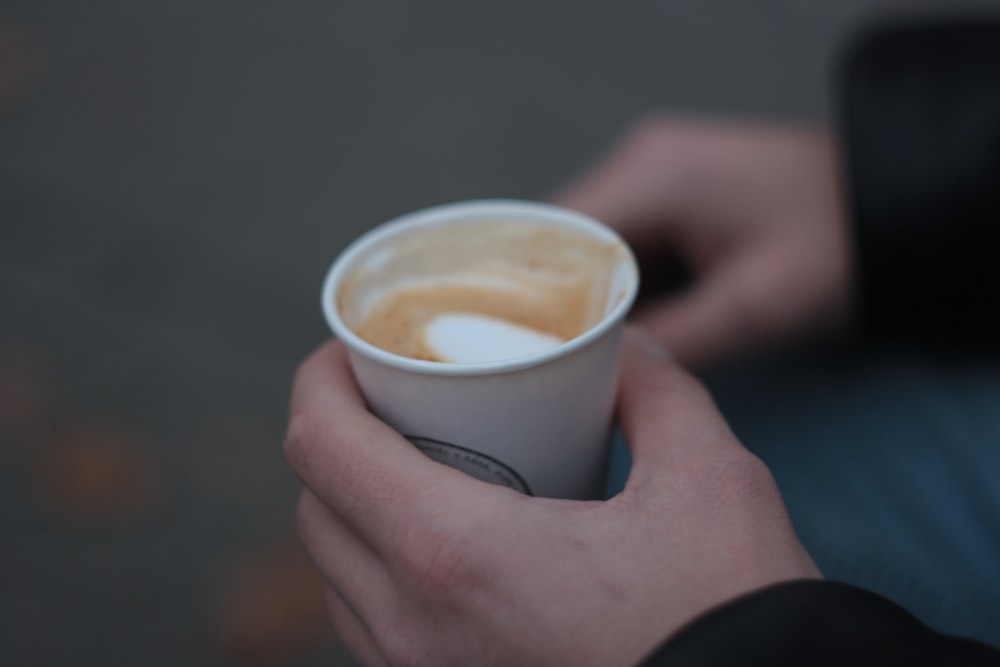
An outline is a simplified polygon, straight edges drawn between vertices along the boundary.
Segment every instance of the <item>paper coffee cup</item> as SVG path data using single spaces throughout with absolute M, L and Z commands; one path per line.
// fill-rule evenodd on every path
M 483 200 L 448 204 L 408 214 L 374 228 L 351 244 L 332 264 L 322 288 L 322 308 L 335 336 L 347 345 L 354 374 L 371 410 L 433 459 L 481 479 L 537 496 L 580 499 L 601 498 L 605 486 L 623 323 L 638 289 L 638 268 L 629 247 L 612 229 L 582 214 L 547 204 L 508 200 Z M 535 338 L 521 355 L 500 359 L 489 359 L 497 334 L 503 339 L 497 350 L 512 343 L 505 330 L 455 329 L 442 319 L 440 339 L 458 351 L 447 354 L 473 354 L 473 359 L 433 361 L 392 352 L 358 335 L 385 295 L 408 289 L 433 289 L 465 281 L 471 289 L 498 289 L 511 298 L 541 293 L 550 300 L 536 309 L 541 317 L 561 317 L 561 311 L 571 312 L 569 292 L 552 292 L 576 284 L 558 272 L 588 270 L 592 249 L 600 275 L 592 279 L 586 325 L 565 340 L 534 351 Z M 398 314 L 391 308 L 383 310 L 390 320 Z

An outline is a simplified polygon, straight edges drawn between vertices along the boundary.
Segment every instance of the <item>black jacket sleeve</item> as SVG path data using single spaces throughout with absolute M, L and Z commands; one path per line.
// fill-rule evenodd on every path
M 697 667 L 742 665 L 778 667 L 861 667 L 870 665 L 879 667 L 932 665 L 970 667 L 1000 665 L 1000 653 L 982 644 L 937 634 L 894 603 L 871 593 L 847 585 L 818 581 L 799 581 L 772 587 L 735 601 L 696 620 L 681 630 L 643 663 L 640 667 Z
M 847 51 L 838 78 L 849 212 L 855 223 L 862 321 L 867 333 L 954 350 L 1000 351 L 1000 133 L 1000 14 L 986 17 L 900 23 L 869 29 Z
M 866 332 L 951 349 L 1000 351 L 1000 19 L 917 22 L 870 30 L 853 44 L 841 69 L 842 115 L 848 195 L 857 238 L 862 316 Z M 773 666 L 1000 665 L 1000 652 L 984 645 L 936 633 L 894 603 L 869 592 L 841 584 L 815 581 L 780 585 L 741 598 L 700 617 L 668 639 L 642 666 L 765 665 Z

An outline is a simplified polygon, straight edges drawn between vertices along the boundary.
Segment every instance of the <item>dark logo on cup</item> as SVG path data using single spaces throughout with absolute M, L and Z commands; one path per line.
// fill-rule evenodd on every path
M 406 436 L 415 446 L 431 459 L 462 471 L 480 480 L 508 487 L 530 496 L 534 495 L 524 479 L 514 470 L 495 458 L 468 448 L 419 436 Z

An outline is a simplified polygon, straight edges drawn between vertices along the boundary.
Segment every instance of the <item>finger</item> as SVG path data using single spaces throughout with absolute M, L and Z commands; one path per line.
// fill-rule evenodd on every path
M 757 346 L 763 334 L 765 314 L 753 312 L 762 305 L 754 296 L 760 276 L 752 257 L 732 257 L 727 264 L 716 268 L 688 291 L 647 308 L 636 315 L 634 321 L 664 345 L 679 362 L 688 367 L 703 366 L 736 354 L 741 350 Z
M 354 609 L 363 614 L 377 614 L 391 605 L 393 589 L 388 573 L 373 549 L 327 508 L 311 492 L 305 491 L 300 499 L 297 516 L 300 537 L 312 559 L 329 585 Z
M 694 288 L 692 292 L 660 302 L 639 312 L 633 321 L 668 348 L 675 359 L 685 367 L 694 368 L 702 367 L 734 354 L 739 341 L 734 338 L 734 328 L 731 324 L 725 301 L 721 296 L 699 286 Z
M 594 166 L 580 178 L 556 192 L 552 199 L 557 204 L 577 210 L 604 222 L 619 231 L 627 241 L 640 248 L 649 244 L 659 244 L 669 239 L 672 221 L 678 217 L 679 162 L 661 159 L 659 141 L 647 133 L 639 132 Z
M 360 618 L 340 596 L 332 589 L 328 588 L 325 595 L 327 612 L 340 640 L 350 653 L 365 667 L 383 667 L 387 664 L 377 646 L 370 631 Z
M 474 485 L 473 493 L 491 493 L 492 487 L 429 459 L 405 439 L 369 412 L 351 374 L 346 351 L 340 342 L 331 342 L 318 349 L 299 369 L 293 391 L 290 422 L 285 444 L 286 457 L 294 471 L 314 494 L 377 551 L 393 542 L 399 529 L 415 516 L 433 516 L 439 495 L 461 495 L 455 490 Z
M 617 154 L 595 167 L 578 181 L 566 187 L 554 195 L 553 200 L 560 205 L 577 210 L 617 227 L 627 227 L 627 221 L 652 217 L 660 214 L 659 205 L 665 199 L 644 181 L 634 181 L 630 155 Z
M 633 456 L 633 476 L 666 466 L 687 467 L 702 461 L 709 461 L 742 449 L 703 385 L 670 359 L 666 351 L 649 334 L 630 326 L 624 339 L 619 406 L 619 417 Z

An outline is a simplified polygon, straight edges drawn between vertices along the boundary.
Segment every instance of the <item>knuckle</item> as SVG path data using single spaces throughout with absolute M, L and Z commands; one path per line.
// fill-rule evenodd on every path
M 300 472 L 310 467 L 316 439 L 316 426 L 306 413 L 299 413 L 290 418 L 283 445 L 283 450 L 286 460 L 294 471 Z
M 429 525 L 418 527 L 411 526 L 403 529 L 406 533 L 401 541 L 405 549 L 404 565 L 408 579 L 417 589 L 422 596 L 448 606 L 468 597 L 483 587 L 487 578 L 483 572 L 486 566 L 484 561 L 478 554 L 482 553 L 477 547 L 483 543 L 483 537 L 469 521 L 461 518 L 439 517 Z
M 431 534 L 425 534 L 416 540 L 410 565 L 414 580 L 420 588 L 437 598 L 451 596 L 467 583 L 473 570 L 467 552 L 462 546 L 466 541 L 454 535 L 443 535 L 434 530 Z
M 755 507 L 773 502 L 778 496 L 777 486 L 771 471 L 761 459 L 748 451 L 744 450 L 720 461 L 714 462 L 706 477 L 706 491 L 723 504 L 732 504 L 739 507 Z

